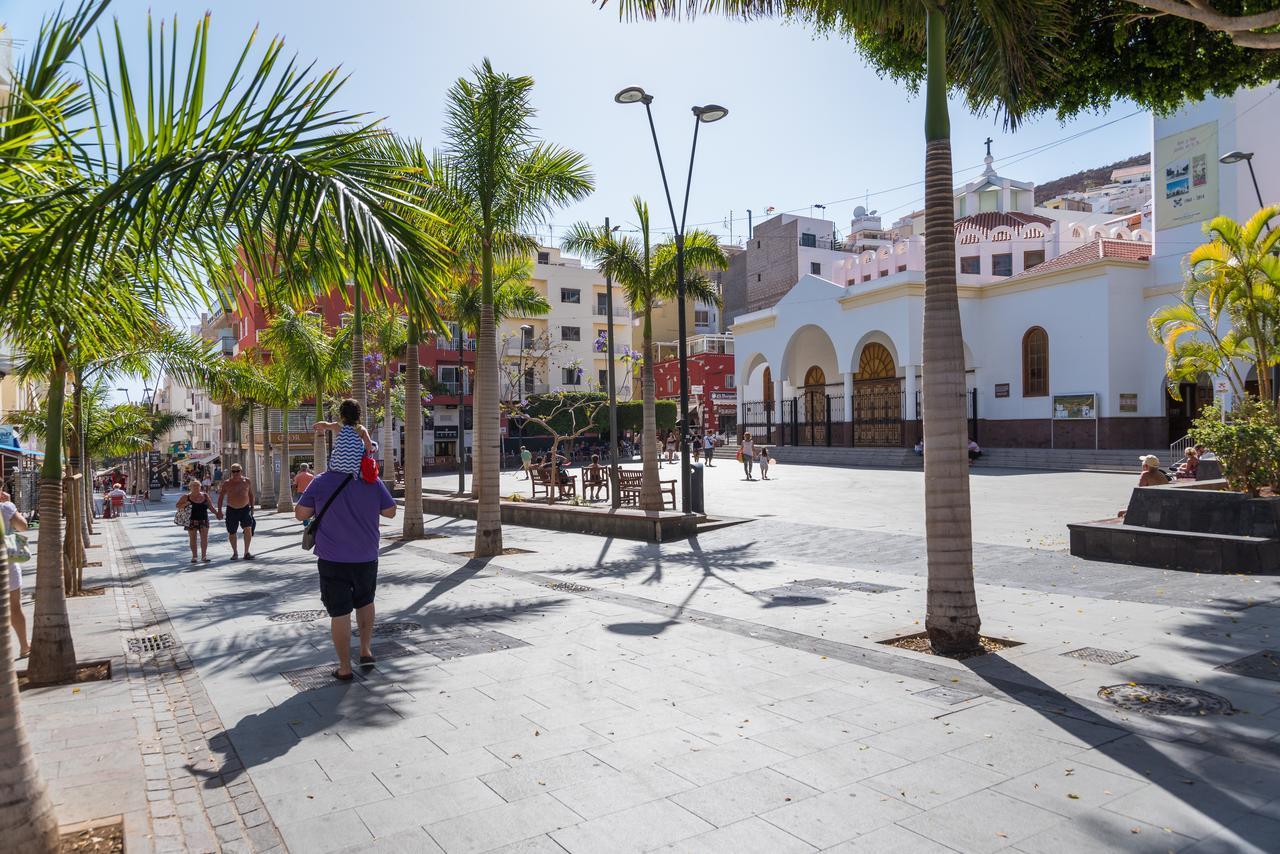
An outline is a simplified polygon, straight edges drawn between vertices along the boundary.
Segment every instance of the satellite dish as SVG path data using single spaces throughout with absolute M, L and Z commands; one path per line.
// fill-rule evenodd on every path
M 854 208 L 853 214 L 855 218 L 860 218 L 866 215 L 866 209 L 862 206 L 858 206 Z
M 873 210 L 869 212 L 869 215 L 873 216 L 877 215 L 878 211 L 877 210 Z

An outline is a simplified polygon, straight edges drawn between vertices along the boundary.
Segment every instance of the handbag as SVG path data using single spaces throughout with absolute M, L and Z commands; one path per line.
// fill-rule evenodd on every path
M 189 503 L 177 509 L 173 521 L 175 525 L 183 528 L 187 528 L 191 520 L 191 508 Z
M 311 551 L 315 545 L 316 535 L 322 519 L 335 498 L 355 477 L 349 476 L 334 491 L 326 501 L 319 514 L 316 515 L 304 529 L 302 537 L 302 548 L 306 551 Z
M 7 553 L 9 562 L 14 563 L 24 563 L 30 560 L 32 556 L 28 546 L 28 538 L 21 534 L 16 532 L 5 535 Z
M 736 459 L 739 463 L 743 461 L 743 453 L 741 448 L 739 448 L 736 453 Z
M 371 484 L 375 482 L 379 479 L 379 467 L 376 459 L 372 455 L 367 455 L 361 458 L 360 470 L 361 478 L 366 482 Z

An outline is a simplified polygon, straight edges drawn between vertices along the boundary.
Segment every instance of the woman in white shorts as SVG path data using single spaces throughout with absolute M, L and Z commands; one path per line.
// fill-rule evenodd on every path
M 26 658 L 30 651 L 25 618 L 21 608 L 21 597 L 22 575 L 20 564 L 10 561 L 8 565 L 8 573 L 9 607 L 11 624 L 19 640 L 19 658 Z M 8 493 L 0 490 L 0 515 L 3 519 L 5 533 L 28 530 L 28 523 L 24 516 L 18 512 Z

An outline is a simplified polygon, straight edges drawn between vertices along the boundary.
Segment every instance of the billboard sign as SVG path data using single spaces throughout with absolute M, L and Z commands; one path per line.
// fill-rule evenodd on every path
M 1153 195 L 1155 202 L 1155 223 L 1158 230 L 1203 222 L 1219 214 L 1218 147 L 1218 127 L 1216 121 L 1156 139 L 1153 181 Z

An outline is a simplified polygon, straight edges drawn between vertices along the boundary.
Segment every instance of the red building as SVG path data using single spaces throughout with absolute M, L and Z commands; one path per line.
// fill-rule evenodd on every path
M 423 453 L 427 467 L 452 468 L 456 459 L 460 428 L 460 403 L 466 405 L 466 422 L 463 434 L 466 448 L 472 447 L 471 426 L 471 379 L 474 369 L 475 339 L 464 334 L 460 368 L 456 326 L 450 325 L 450 334 L 430 334 L 419 347 L 419 362 L 435 377 L 434 392 L 429 406 L 424 408 Z M 258 347 L 258 335 L 269 323 L 267 315 L 254 293 L 253 284 L 245 271 L 245 289 L 238 297 L 233 319 L 237 340 L 237 354 Z M 322 315 L 326 329 L 340 329 L 352 321 L 352 287 L 341 290 L 335 289 L 321 297 L 314 309 Z M 397 461 L 403 459 L 404 426 L 397 420 L 393 425 L 400 439 L 395 453 Z M 391 359 L 391 370 L 402 374 L 406 367 L 400 358 Z M 389 299 L 394 306 L 399 302 L 392 293 Z M 370 352 L 371 342 L 365 341 L 365 352 Z M 309 452 L 309 446 L 296 450 Z
M 709 431 L 735 435 L 737 418 L 733 338 L 731 334 L 708 334 L 691 337 L 687 340 L 690 393 L 691 423 L 701 432 Z M 654 367 L 656 398 L 678 400 L 680 395 L 678 349 L 676 343 L 661 343 L 656 345 L 657 357 Z

